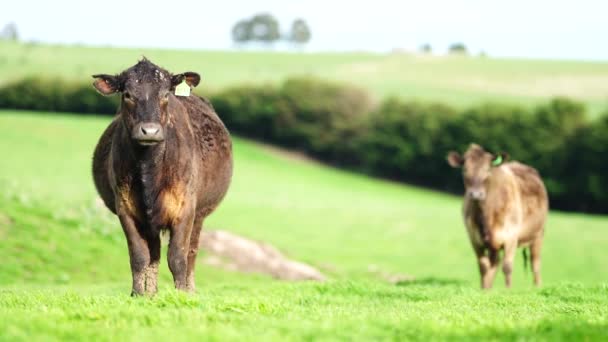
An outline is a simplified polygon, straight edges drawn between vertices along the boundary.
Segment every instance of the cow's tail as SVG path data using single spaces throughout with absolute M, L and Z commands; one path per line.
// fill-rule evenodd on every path
M 529 258 L 528 257 L 527 248 L 525 247 L 523 248 L 522 249 L 523 254 L 524 272 L 527 272 L 528 266 L 528 265 L 530 262 Z

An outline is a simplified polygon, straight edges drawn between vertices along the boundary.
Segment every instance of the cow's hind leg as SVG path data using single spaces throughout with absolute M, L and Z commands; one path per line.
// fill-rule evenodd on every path
M 542 240 L 542 236 L 534 240 L 530 246 L 530 252 L 531 264 L 534 277 L 534 284 L 537 286 L 541 286 L 542 281 L 540 272 L 541 270 L 541 258 Z
M 168 261 L 170 270 L 173 276 L 175 287 L 180 290 L 189 291 L 187 280 L 188 258 L 188 252 L 190 244 L 191 232 L 192 232 L 194 215 L 191 212 L 184 215 L 171 227 L 170 239 L 168 253 Z
M 481 279 L 481 286 L 483 289 L 487 289 L 491 288 L 497 270 L 499 258 L 498 259 L 498 254 L 494 249 L 488 249 L 486 255 L 486 250 L 482 249 L 476 249 L 476 251 L 479 267 Z
M 195 290 L 195 274 L 196 258 L 198 253 L 199 247 L 199 241 L 200 235 L 202 228 L 203 217 L 200 216 L 195 219 L 193 224 L 192 231 L 190 239 L 190 244 L 188 252 L 187 280 L 188 290 L 193 291 Z
M 517 249 L 517 242 L 516 240 L 510 241 L 505 244 L 504 248 L 504 252 L 503 271 L 505 278 L 506 288 L 510 288 L 512 284 L 512 273 L 514 260 Z
M 125 214 L 119 213 L 119 218 L 124 232 L 127 239 L 130 259 L 130 263 L 132 275 L 132 296 L 141 295 L 145 293 L 146 272 L 150 262 L 150 255 L 147 241 L 142 235 L 135 222 L 131 216 Z

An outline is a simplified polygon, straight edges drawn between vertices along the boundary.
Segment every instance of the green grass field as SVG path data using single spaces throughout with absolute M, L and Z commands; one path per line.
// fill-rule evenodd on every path
M 198 294 L 190 295 L 174 292 L 164 254 L 162 262 L 160 292 L 155 298 L 131 298 L 126 243 L 116 218 L 98 204 L 90 173 L 91 154 L 97 139 L 110 119 L 39 113 L 1 111 L 0 116 L 0 240 L 0 340 L 194 340 L 328 340 L 475 339 L 606 340 L 608 336 L 608 217 L 551 213 L 546 232 L 543 273 L 545 284 L 540 290 L 531 287 L 531 275 L 523 272 L 521 255 L 517 258 L 513 290 L 505 290 L 500 274 L 492 292 L 479 291 L 477 269 L 460 216 L 460 198 L 338 171 L 253 142 L 235 138 L 235 178 L 224 204 L 209 218 L 206 227 L 227 230 L 274 244 L 290 256 L 317 266 L 331 278 L 326 283 L 285 283 L 260 275 L 242 275 L 199 264 L 197 276 Z M 417 280 L 396 285 L 389 283 L 380 273 L 411 275 Z
M 445 102 L 459 107 L 487 101 L 510 102 L 528 105 L 544 102 L 551 97 L 561 95 L 568 96 L 586 103 L 593 116 L 608 109 L 608 62 L 585 62 L 487 58 L 454 56 L 427 56 L 411 54 L 324 53 L 305 54 L 268 52 L 238 52 L 136 49 L 101 47 L 57 46 L 0 42 L 0 84 L 27 75 L 40 75 L 89 82 L 91 74 L 104 73 L 117 73 L 132 65 L 143 55 L 174 73 L 190 70 L 199 72 L 203 76 L 202 91 L 206 92 L 219 90 L 231 85 L 246 83 L 275 83 L 293 75 L 313 75 L 321 78 L 352 83 L 368 89 L 378 100 L 390 95 L 408 99 L 416 99 Z

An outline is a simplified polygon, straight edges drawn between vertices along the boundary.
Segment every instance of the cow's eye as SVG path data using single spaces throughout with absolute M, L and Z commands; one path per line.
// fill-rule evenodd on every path
M 132 99 L 132 95 L 131 97 L 130 93 L 126 92 L 124 92 L 124 97 L 126 100 L 130 100 L 131 101 Z

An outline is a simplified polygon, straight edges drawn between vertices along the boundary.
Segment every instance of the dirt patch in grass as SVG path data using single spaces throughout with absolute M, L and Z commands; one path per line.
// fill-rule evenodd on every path
M 301 262 L 289 259 L 273 246 L 267 243 L 253 240 L 224 231 L 204 231 L 201 235 L 201 247 L 208 253 L 203 260 L 206 264 L 224 269 L 246 273 L 260 273 L 267 274 L 277 279 L 290 281 L 307 280 L 324 281 L 325 277 L 322 273 L 313 267 Z

